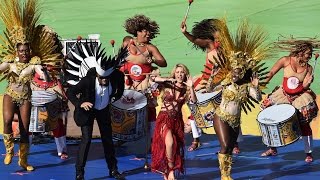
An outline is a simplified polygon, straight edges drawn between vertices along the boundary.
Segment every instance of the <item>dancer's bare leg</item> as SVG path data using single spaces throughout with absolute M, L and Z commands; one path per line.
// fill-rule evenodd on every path
M 171 130 L 167 130 L 165 140 L 166 149 L 166 153 L 168 161 L 168 165 L 169 169 L 167 180 L 175 180 L 174 171 L 171 169 L 174 168 L 173 150 L 174 141 L 173 136 Z

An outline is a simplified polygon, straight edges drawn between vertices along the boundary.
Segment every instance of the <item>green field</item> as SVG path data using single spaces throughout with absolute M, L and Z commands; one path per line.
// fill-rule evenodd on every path
M 136 14 L 144 14 L 157 21 L 160 26 L 160 35 L 151 42 L 158 46 L 168 63 L 168 67 L 160 70 L 163 72 L 169 72 L 175 63 L 184 63 L 190 68 L 192 75 L 199 74 L 203 67 L 205 59 L 205 53 L 194 50 L 181 33 L 179 26 L 184 15 L 188 4 L 187 0 L 89 0 L 43 0 L 44 5 L 43 10 L 42 23 L 53 27 L 63 39 L 74 39 L 79 35 L 86 38 L 88 34 L 97 33 L 101 34 L 101 40 L 109 53 L 112 52 L 109 42 L 113 38 L 116 42 L 116 46 L 119 47 L 123 36 L 127 35 L 123 27 L 125 19 Z M 270 42 L 276 41 L 280 34 L 286 36 L 292 35 L 296 37 L 314 37 L 319 35 L 320 20 L 320 0 L 314 0 L 225 0 L 221 1 L 211 0 L 194 0 L 190 10 L 189 17 L 187 23 L 190 31 L 193 23 L 206 18 L 219 18 L 226 16 L 228 21 L 228 25 L 234 30 L 240 18 L 246 17 L 252 24 L 263 26 L 268 33 Z M 312 87 L 318 95 L 320 91 L 319 84 L 319 70 L 320 66 L 317 65 L 315 79 Z M 269 91 L 275 86 L 281 82 L 282 73 L 279 73 L 272 81 L 269 85 Z M 268 60 L 268 65 L 272 66 L 276 59 L 287 53 L 278 53 L 275 58 Z M 6 82 L 1 83 L 0 93 L 3 93 Z M 5 28 L 0 23 L 0 30 Z

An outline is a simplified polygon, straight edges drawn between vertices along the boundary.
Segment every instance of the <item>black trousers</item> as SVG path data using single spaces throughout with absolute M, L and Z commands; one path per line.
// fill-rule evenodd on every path
M 90 116 L 90 120 L 88 124 L 84 126 L 81 127 L 82 136 L 80 146 L 79 144 L 79 149 L 76 162 L 76 168 L 77 174 L 83 173 L 84 172 L 84 168 L 86 164 L 88 154 L 91 142 L 92 136 L 93 127 L 94 119 L 96 119 L 100 132 L 103 146 L 104 150 L 105 159 L 107 163 L 109 170 L 110 171 L 117 170 L 117 161 L 115 156 L 115 152 L 112 137 L 112 130 L 109 110 L 109 106 L 108 105 L 105 109 L 99 110 L 93 109 L 93 111 Z

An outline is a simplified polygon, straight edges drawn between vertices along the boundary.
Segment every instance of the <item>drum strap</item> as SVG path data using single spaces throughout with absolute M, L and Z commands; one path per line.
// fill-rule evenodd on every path
M 133 89 L 136 90 L 137 90 L 137 88 L 142 82 L 143 81 L 138 81 L 132 80 L 139 83 L 135 86 L 132 84 Z

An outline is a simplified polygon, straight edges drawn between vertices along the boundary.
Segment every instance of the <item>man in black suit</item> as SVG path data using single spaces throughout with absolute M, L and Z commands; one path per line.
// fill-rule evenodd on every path
M 84 179 L 84 168 L 86 164 L 89 149 L 91 142 L 94 118 L 96 119 L 99 127 L 106 161 L 109 169 L 109 176 L 118 179 L 123 179 L 124 177 L 118 172 L 117 163 L 112 137 L 112 131 L 109 108 L 111 101 L 115 101 L 122 96 L 124 89 L 124 74 L 115 67 L 115 57 L 109 62 L 100 62 L 106 65 L 101 65 L 97 63 L 97 66 L 88 70 L 86 76 L 81 79 L 78 84 L 71 87 L 67 90 L 67 95 L 69 99 L 75 106 L 74 117 L 77 126 L 81 127 L 82 137 L 76 161 L 76 179 L 80 180 Z

